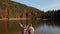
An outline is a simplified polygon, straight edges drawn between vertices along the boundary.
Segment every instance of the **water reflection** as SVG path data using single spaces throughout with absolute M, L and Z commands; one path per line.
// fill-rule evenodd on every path
M 60 23 L 59 25 L 60 22 L 56 21 L 48 21 L 36 20 L 28 20 L 30 21 L 26 20 L 27 21 L 23 20 L 25 21 L 16 20 L 12 21 L 13 20 L 7 21 L 7 24 L 5 23 L 6 21 L 4 21 L 0 20 L 0 34 L 21 34 L 21 28 L 18 23 L 23 23 L 21 24 L 26 25 L 32 23 L 34 28 L 35 28 L 35 34 L 60 34 Z M 7 29 L 7 32 L 5 32 L 5 29 Z M 6 24 L 6 25 L 5 26 L 5 24 Z
M 56 26 L 50 26 L 52 25 L 48 26 L 47 24 L 43 24 L 45 25 L 42 25 L 37 28 L 36 27 L 35 34 L 60 34 L 60 27 Z

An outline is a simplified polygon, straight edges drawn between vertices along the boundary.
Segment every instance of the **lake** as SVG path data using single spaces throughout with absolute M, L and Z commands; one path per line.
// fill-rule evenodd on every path
M 26 25 L 32 23 L 34 28 L 35 28 L 35 34 L 60 34 L 60 23 L 59 25 L 60 22 L 58 21 L 48 21 L 36 20 L 28 20 L 30 21 L 26 20 L 27 21 L 23 20 L 25 21 L 20 20 L 22 21 L 17 20 L 16 22 L 16 20 L 12 21 L 14 20 L 7 21 L 9 20 L 4 21 L 0 20 L 0 34 L 21 34 L 21 26 L 20 28 L 19 23 L 23 23 L 21 24 Z

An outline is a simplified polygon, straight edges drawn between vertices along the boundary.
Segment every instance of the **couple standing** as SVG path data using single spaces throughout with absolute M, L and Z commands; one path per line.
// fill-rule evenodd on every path
M 28 34 L 26 33 L 30 34 L 34 34 L 34 29 L 32 25 L 33 24 L 30 24 L 26 26 L 27 25 L 24 26 L 20 23 L 19 23 L 22 28 L 22 34 Z

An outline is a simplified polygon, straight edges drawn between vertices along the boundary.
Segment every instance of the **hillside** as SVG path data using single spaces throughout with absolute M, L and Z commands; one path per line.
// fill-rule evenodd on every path
M 26 5 L 12 1 L 8 0 L 2 0 L 4 1 L 0 1 L 0 8 L 1 6 L 0 11 L 0 18 L 6 17 L 6 18 L 10 17 L 8 18 L 20 18 L 18 17 L 22 18 L 26 18 L 24 17 L 31 18 L 41 18 L 43 16 L 44 12 L 33 7 L 30 7 Z

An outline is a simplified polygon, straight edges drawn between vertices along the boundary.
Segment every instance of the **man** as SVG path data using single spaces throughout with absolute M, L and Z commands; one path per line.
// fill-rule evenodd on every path
M 34 34 L 34 29 L 31 23 L 28 28 L 28 34 Z

